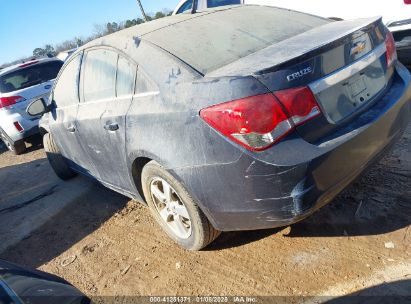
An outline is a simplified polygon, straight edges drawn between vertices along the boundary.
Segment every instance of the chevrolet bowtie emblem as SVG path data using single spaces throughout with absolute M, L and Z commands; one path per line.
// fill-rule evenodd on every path
M 350 55 L 357 55 L 361 53 L 365 50 L 366 46 L 366 42 L 365 41 L 362 41 L 358 42 L 351 48 Z

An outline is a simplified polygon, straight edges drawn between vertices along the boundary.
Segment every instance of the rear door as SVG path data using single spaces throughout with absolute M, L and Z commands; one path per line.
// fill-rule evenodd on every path
M 137 65 L 128 58 L 111 49 L 93 49 L 87 52 L 83 68 L 82 91 L 83 95 L 77 117 L 77 123 L 79 127 L 79 136 L 93 164 L 93 175 L 103 182 L 117 188 L 127 190 L 131 189 L 126 161 L 125 142 L 125 118 L 133 98 Z

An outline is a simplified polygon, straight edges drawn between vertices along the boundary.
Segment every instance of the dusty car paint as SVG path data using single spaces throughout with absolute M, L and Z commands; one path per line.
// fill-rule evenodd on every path
M 386 30 L 379 19 L 326 23 L 300 34 L 278 43 L 285 45 L 290 42 L 293 49 L 276 57 L 277 43 L 212 71 L 195 66 L 158 45 L 156 38 L 163 28 L 190 21 L 201 26 L 201 17 L 210 14 L 223 14 L 227 10 L 247 10 L 251 7 L 230 7 L 210 10 L 193 15 L 183 14 L 138 26 L 91 42 L 74 54 L 84 59 L 85 53 L 94 48 L 114 50 L 138 65 L 136 90 L 132 98 L 109 107 L 104 103 L 86 104 L 80 87 L 79 102 L 65 109 L 57 108 L 43 118 L 41 126 L 44 132 L 50 132 L 74 169 L 97 179 L 108 187 L 138 200 L 144 200 L 140 183 L 141 168 L 150 160 L 156 160 L 187 188 L 215 228 L 222 230 L 256 229 L 281 226 L 301 219 L 327 203 L 397 140 L 406 126 L 411 114 L 410 75 L 399 62 L 387 69 L 384 54 L 377 57 L 375 62 L 383 66 L 380 77 L 388 81 L 387 86 L 366 103 L 358 112 L 346 114 L 339 123 L 331 123 L 323 116 L 303 125 L 274 146 L 262 152 L 251 152 L 227 139 L 204 122 L 199 116 L 200 110 L 209 106 L 241 98 L 312 83 L 362 58 L 363 54 L 344 55 L 345 50 L 351 50 L 359 37 L 367 38 L 366 53 L 383 42 Z M 290 83 L 286 75 L 312 66 L 312 72 Z M 119 130 L 103 132 L 104 126 L 115 122 L 119 125 Z M 139 84 L 139 76 L 147 79 L 145 84 Z M 75 128 L 75 132 L 66 132 L 71 125 Z M 83 65 L 78 69 L 82 79 Z M 339 59 L 329 66 L 334 57 Z

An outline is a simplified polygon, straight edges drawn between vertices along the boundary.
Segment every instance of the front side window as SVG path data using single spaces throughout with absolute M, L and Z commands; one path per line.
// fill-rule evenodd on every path
M 241 0 L 207 0 L 207 7 L 211 8 L 214 7 L 229 5 L 232 5 L 241 4 Z
M 117 76 L 116 87 L 117 97 L 132 95 L 134 92 L 135 77 L 136 69 L 136 65 L 124 58 L 120 56 L 118 61 Z
M 79 80 L 79 74 L 81 62 L 81 55 L 77 55 L 66 65 L 59 78 L 56 84 L 54 89 L 53 98 L 58 108 L 66 107 L 79 102 L 78 90 Z
M 177 14 L 178 14 L 182 13 L 191 9 L 193 4 L 193 0 L 189 0 L 189 1 L 184 2 L 182 6 L 178 9 Z
M 0 92 L 7 93 L 31 87 L 51 80 L 55 79 L 61 68 L 64 62 L 60 61 L 52 61 L 50 62 L 40 63 L 0 76 Z
M 112 51 L 104 49 L 90 50 L 86 56 L 84 68 L 84 79 L 83 83 L 84 97 L 85 102 L 113 98 L 115 97 L 116 71 L 118 55 Z

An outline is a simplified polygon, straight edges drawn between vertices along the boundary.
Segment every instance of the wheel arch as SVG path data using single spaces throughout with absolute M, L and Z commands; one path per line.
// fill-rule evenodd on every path
M 39 132 L 41 136 L 43 136 L 47 134 L 48 133 L 50 133 L 49 130 L 42 126 L 39 127 Z
M 186 184 L 176 172 L 170 168 L 167 164 L 155 155 L 145 152 L 140 152 L 131 154 L 135 157 L 131 157 L 133 160 L 131 164 L 131 177 L 133 181 L 137 191 L 137 193 L 143 201 L 142 202 L 147 205 L 146 199 L 142 187 L 142 183 L 141 178 L 143 169 L 149 162 L 154 161 L 165 168 L 169 173 L 181 183 L 195 200 L 198 204 L 198 206 L 202 211 L 215 228 L 216 226 L 216 222 L 209 209 L 202 202 L 195 193 L 192 192 L 192 189 L 189 189 Z
M 143 192 L 141 178 L 142 173 L 144 166 L 154 159 L 144 156 L 138 156 L 140 157 L 136 157 L 132 163 L 131 168 L 131 174 L 134 184 L 139 195 L 145 204 L 146 204 L 146 200 Z

